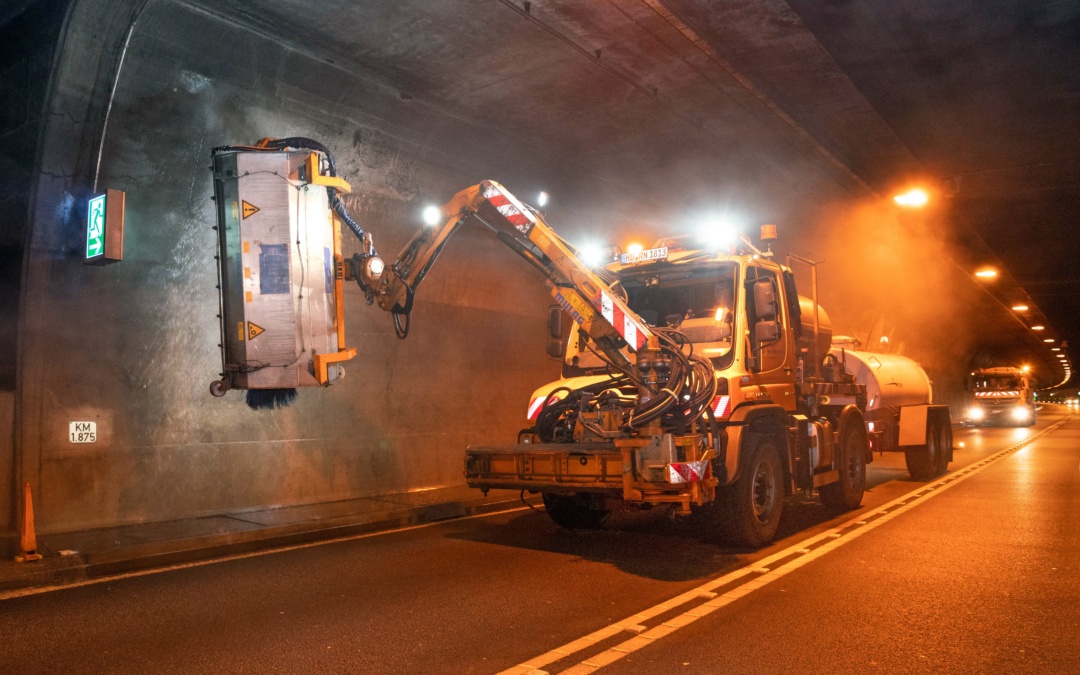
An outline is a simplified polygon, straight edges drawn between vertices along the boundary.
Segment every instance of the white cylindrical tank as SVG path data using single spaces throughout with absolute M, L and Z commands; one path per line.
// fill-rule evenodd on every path
M 834 347 L 829 351 L 836 359 L 845 361 L 847 372 L 855 377 L 858 382 L 865 385 L 867 389 L 867 412 L 884 407 L 897 408 L 903 406 L 928 404 L 932 402 L 932 388 L 930 379 L 924 370 L 912 359 L 899 355 L 847 350 L 840 347 Z
M 799 349 L 808 349 L 813 346 L 814 326 L 814 307 L 812 299 L 799 295 L 801 336 L 798 342 Z M 833 331 L 831 321 L 824 308 L 818 305 L 818 345 L 817 354 L 822 359 L 829 349 L 833 336 Z

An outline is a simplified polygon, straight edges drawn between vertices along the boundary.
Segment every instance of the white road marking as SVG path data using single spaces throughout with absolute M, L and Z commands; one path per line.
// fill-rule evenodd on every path
M 12 590 L 0 593 L 0 601 L 72 588 L 111 582 L 131 578 L 138 577 L 262 556 L 381 536 L 427 528 L 448 523 L 488 517 L 533 509 L 530 505 L 488 513 L 477 514 L 446 520 L 440 520 L 427 523 L 312 542 L 223 557 L 113 575 L 64 584 Z
M 709 601 L 698 605 L 625 641 L 560 672 L 564 675 L 585 675 L 616 661 L 737 600 L 830 552 L 980 472 L 1068 422 L 1070 415 L 1051 426 L 986 458 L 919 488 L 867 513 L 861 514 L 825 532 L 815 535 L 764 559 L 723 575 L 687 592 L 501 672 L 497 675 L 550 675 L 543 667 L 565 658 L 618 634 L 631 626 L 639 627 L 650 619 L 684 605 L 751 575 L 757 575 Z M 776 562 L 795 555 L 800 556 L 776 567 L 771 566 Z

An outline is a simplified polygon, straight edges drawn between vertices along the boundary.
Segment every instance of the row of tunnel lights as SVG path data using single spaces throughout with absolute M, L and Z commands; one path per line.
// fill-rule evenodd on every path
M 1055 353 L 1064 370 L 1066 382 L 1071 376 L 1071 366 L 1069 365 L 1067 356 L 1061 353 L 1062 349 L 1058 346 L 1053 346 L 1050 350 Z M 1011 307 L 1013 311 L 1020 313 L 1028 311 L 1029 307 L 1024 304 L 1018 304 Z M 1030 327 L 1032 331 L 1039 332 L 1045 330 L 1045 326 L 1037 324 Z M 1043 342 L 1049 344 L 1054 344 L 1057 340 L 1053 338 L 1044 338 Z
M 901 207 L 912 208 L 921 208 L 927 205 L 929 201 L 929 196 L 927 192 L 918 188 L 913 188 L 894 197 L 895 203 Z M 986 266 L 975 271 L 975 275 L 979 280 L 990 281 L 998 276 L 997 270 Z M 1066 355 L 1060 353 L 1061 347 L 1054 347 L 1050 350 L 1056 353 L 1058 359 L 1064 369 L 1066 382 L 1071 376 L 1071 369 Z M 1018 304 L 1011 307 L 1013 311 L 1020 313 L 1027 312 L 1030 308 L 1024 304 Z M 1045 326 L 1037 324 L 1031 326 L 1031 331 L 1040 332 L 1045 330 Z M 1044 337 L 1043 342 L 1049 344 L 1055 343 L 1057 339 Z

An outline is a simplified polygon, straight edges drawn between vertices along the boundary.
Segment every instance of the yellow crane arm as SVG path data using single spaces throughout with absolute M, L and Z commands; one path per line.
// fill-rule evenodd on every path
M 657 338 L 647 324 L 630 309 L 620 295 L 577 256 L 575 249 L 560 238 L 545 221 L 542 214 L 521 202 L 497 182 L 486 180 L 458 193 L 440 208 L 441 222 L 421 229 L 402 250 L 396 262 L 386 267 L 378 258 L 369 240 L 365 241 L 365 253 L 353 257 L 352 273 L 381 308 L 394 314 L 399 338 L 408 332 L 408 317 L 416 290 L 452 235 L 466 222 L 475 221 L 493 231 L 499 239 L 545 275 L 547 288 L 556 301 L 616 365 L 630 366 L 620 350 L 625 343 L 634 352 L 657 349 Z

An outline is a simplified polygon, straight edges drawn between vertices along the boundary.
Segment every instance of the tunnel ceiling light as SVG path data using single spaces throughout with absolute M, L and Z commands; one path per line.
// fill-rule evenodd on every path
M 542 208 L 546 206 L 549 201 L 549 194 L 545 191 L 541 191 L 538 196 L 538 205 Z
M 1051 338 L 1046 338 L 1045 340 L 1044 338 L 1044 343 L 1051 343 L 1055 342 L 1055 339 Z
M 1051 349 L 1051 351 L 1058 352 L 1060 351 L 1060 349 L 1059 347 L 1055 347 Z
M 1026 305 L 1022 304 L 1014 305 L 1011 309 L 1014 311 L 1022 312 L 1026 311 L 1030 308 Z
M 975 276 L 982 279 L 992 279 L 997 277 L 998 273 L 995 269 L 989 268 L 983 268 L 975 271 Z
M 1046 328 L 1042 325 L 1035 325 L 1031 327 L 1031 330 L 1036 331 L 1042 331 Z
M 912 208 L 920 208 L 926 205 L 929 201 L 929 197 L 926 191 L 918 188 L 914 188 L 893 197 L 894 202 L 901 207 Z

